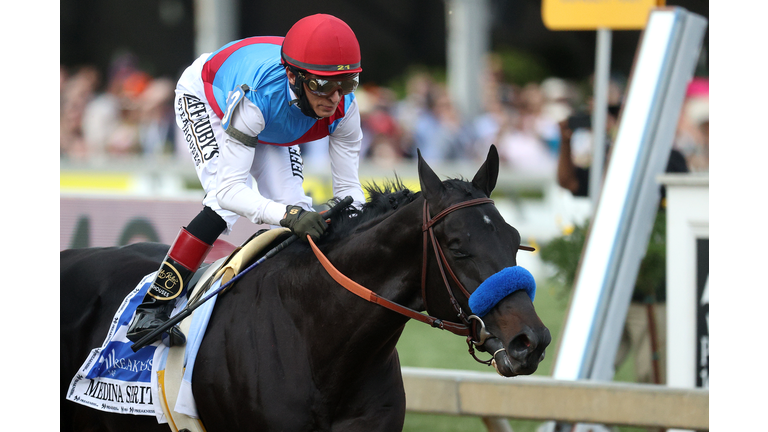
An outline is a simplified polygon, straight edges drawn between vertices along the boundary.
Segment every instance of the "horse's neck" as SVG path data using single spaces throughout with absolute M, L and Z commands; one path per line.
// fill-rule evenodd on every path
M 402 207 L 371 228 L 350 237 L 343 248 L 329 251 L 329 256 L 333 256 L 340 261 L 348 272 L 346 276 L 381 296 L 412 308 L 418 308 L 420 303 L 420 282 L 423 251 L 422 234 L 422 199 L 418 199 Z
M 379 223 L 352 235 L 327 250 L 327 258 L 345 276 L 382 297 L 413 309 L 421 309 L 420 287 L 422 247 L 420 207 L 424 201 L 417 200 L 402 207 Z M 403 328 L 408 319 L 381 306 L 371 303 L 356 295 L 351 295 L 339 284 L 333 282 L 323 289 L 328 289 L 328 296 L 334 299 L 326 311 L 317 312 L 328 315 L 323 318 L 339 322 L 341 314 L 342 322 L 353 323 L 350 329 L 340 329 L 338 341 L 346 351 L 354 346 L 372 355 L 393 350 Z M 316 280 L 328 280 L 327 275 L 313 275 L 308 276 Z M 318 307 L 311 300 L 307 300 L 306 307 Z M 320 272 L 326 271 L 318 266 Z

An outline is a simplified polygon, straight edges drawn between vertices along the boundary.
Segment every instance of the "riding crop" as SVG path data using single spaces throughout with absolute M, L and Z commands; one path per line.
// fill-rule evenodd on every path
M 140 339 L 130 347 L 135 352 L 152 342 L 161 334 L 187 317 L 196 309 L 219 293 L 226 289 L 243 275 L 284 249 L 299 238 L 294 234 L 269 251 L 261 258 L 256 261 L 244 270 L 236 275 L 226 283 L 213 290 L 197 301 L 188 305 L 175 315 L 151 332 Z M 321 215 L 326 219 L 330 219 L 339 211 L 347 207 L 352 204 L 353 200 L 352 196 L 347 196 Z

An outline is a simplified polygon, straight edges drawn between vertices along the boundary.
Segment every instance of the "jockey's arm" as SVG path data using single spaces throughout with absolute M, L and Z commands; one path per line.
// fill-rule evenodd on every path
M 264 197 L 254 188 L 248 187 L 247 183 L 254 158 L 255 150 L 227 134 L 220 146 L 220 158 L 216 180 L 216 198 L 221 207 L 245 217 L 255 224 L 262 224 L 278 225 L 285 213 L 286 205 Z M 257 107 L 246 100 L 238 106 L 232 114 L 232 127 L 250 137 L 256 137 L 264 128 L 265 123 L 262 113 Z
M 333 193 L 335 197 L 342 198 L 349 196 L 353 197 L 355 207 L 360 208 L 365 201 L 365 197 L 360 182 L 358 173 L 360 158 L 360 153 L 363 135 L 361 127 L 361 120 L 356 100 L 351 103 L 347 113 L 333 133 L 329 137 L 329 154 L 331 166 Z

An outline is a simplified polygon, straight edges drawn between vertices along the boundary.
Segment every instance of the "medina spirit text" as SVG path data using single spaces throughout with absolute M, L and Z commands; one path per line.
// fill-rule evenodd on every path
M 88 386 L 84 394 L 93 398 L 113 402 L 139 404 L 152 404 L 152 396 L 150 386 L 132 385 L 126 385 L 122 386 L 117 384 L 101 382 L 91 381 Z

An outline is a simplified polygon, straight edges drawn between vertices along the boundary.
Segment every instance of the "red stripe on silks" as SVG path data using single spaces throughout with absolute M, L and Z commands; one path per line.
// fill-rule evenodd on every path
M 345 105 L 345 97 L 344 95 L 338 105 L 336 110 L 332 116 L 327 118 L 323 118 L 317 121 L 310 129 L 297 139 L 288 143 L 275 143 L 259 140 L 260 143 L 279 146 L 290 146 L 309 142 L 323 138 L 329 134 L 328 127 L 335 121 L 344 117 L 345 115 L 344 109 Z
M 202 79 L 204 83 L 205 94 L 209 104 L 220 119 L 224 116 L 224 112 L 218 104 L 215 97 L 212 84 L 216 74 L 221 66 L 232 53 L 245 46 L 258 43 L 268 43 L 277 45 L 281 45 L 285 37 L 265 36 L 259 36 L 244 39 L 239 42 L 234 44 L 219 52 L 206 62 L 202 70 Z
M 207 244 L 193 235 L 189 233 L 186 229 L 182 228 L 170 249 L 168 255 L 169 257 L 189 270 L 193 271 L 197 270 L 205 258 L 212 246 Z

